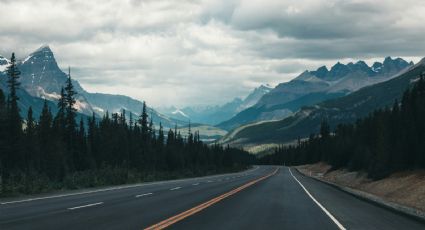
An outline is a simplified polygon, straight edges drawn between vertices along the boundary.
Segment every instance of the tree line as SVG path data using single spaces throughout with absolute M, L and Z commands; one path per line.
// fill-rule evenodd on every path
M 7 69 L 8 78 L 7 83 L 9 91 L 7 97 L 0 89 L 0 184 L 1 194 L 5 195 L 17 193 L 33 193 L 55 189 L 85 187 L 136 182 L 151 180 L 203 175 L 222 172 L 227 172 L 244 169 L 256 160 L 243 150 L 216 145 L 208 146 L 200 140 L 199 132 L 192 133 L 190 129 L 186 137 L 175 129 L 170 129 L 166 134 L 161 124 L 155 129 L 152 119 L 149 119 L 145 102 L 140 116 L 134 118 L 132 113 L 127 114 L 125 110 L 111 115 L 107 112 L 101 119 L 96 118 L 95 114 L 88 118 L 83 117 L 77 122 L 78 115 L 75 106 L 76 101 L 70 73 L 57 103 L 58 111 L 54 116 L 45 99 L 41 115 L 38 119 L 34 119 L 32 108 L 28 109 L 26 119 L 21 118 L 18 104 L 19 98 L 16 93 L 20 86 L 19 79 L 20 72 L 17 67 L 15 55 L 12 53 L 11 62 Z
M 321 161 L 329 163 L 333 169 L 344 168 L 351 170 L 365 170 L 372 179 L 379 179 L 385 177 L 394 172 L 405 170 L 425 168 L 425 81 L 422 74 L 414 85 L 406 90 L 401 98 L 401 102 L 395 101 L 393 106 L 376 110 L 366 117 L 358 120 L 355 124 L 339 124 L 332 133 L 326 119 L 322 122 L 319 135 L 311 135 L 307 141 L 298 141 L 298 145 L 276 147 L 275 153 L 264 157 L 259 161 L 266 164 L 282 164 L 295 165 L 315 163 Z

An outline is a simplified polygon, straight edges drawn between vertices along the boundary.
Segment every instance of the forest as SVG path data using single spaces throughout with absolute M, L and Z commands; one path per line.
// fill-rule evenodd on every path
M 84 118 L 78 115 L 75 105 L 75 92 L 72 83 L 70 74 L 62 90 L 57 104 L 58 110 L 57 114 L 53 114 L 45 101 L 42 113 L 39 118 L 34 118 L 31 107 L 27 112 L 27 116 L 23 119 L 20 115 L 18 91 L 20 86 L 19 79 L 20 73 L 16 65 L 16 59 L 13 53 L 7 72 L 8 96 L 0 90 L 0 196 L 37 193 L 54 190 L 65 189 L 70 189 L 158 180 L 207 175 L 216 173 L 231 172 L 245 169 L 254 162 L 255 158 L 243 150 L 215 145 L 207 145 L 201 141 L 198 132 L 182 134 L 175 129 L 171 129 L 166 132 L 161 125 L 156 129 L 146 110 L 145 102 L 140 117 L 133 118 L 132 112 L 127 118 L 126 111 L 105 115 L 100 119 L 95 116 Z
M 392 107 L 378 109 L 364 118 L 359 120 L 354 124 L 340 124 L 332 131 L 324 118 L 318 135 L 311 134 L 307 141 L 300 141 L 295 145 L 277 147 L 273 154 L 265 156 L 259 160 L 265 164 L 280 164 L 293 165 L 310 164 L 322 161 L 331 165 L 333 169 L 346 168 L 352 171 L 366 171 L 371 179 L 379 179 L 385 177 L 394 172 L 406 170 L 425 169 L 425 82 L 423 73 L 413 85 L 404 92 L 400 102 L 396 100 Z

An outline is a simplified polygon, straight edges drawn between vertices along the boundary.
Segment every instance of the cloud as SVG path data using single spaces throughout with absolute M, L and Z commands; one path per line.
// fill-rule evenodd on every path
M 124 94 L 147 101 L 155 106 L 168 105 L 215 104 L 224 103 L 235 97 L 244 96 L 253 88 L 263 83 L 275 84 L 289 80 L 304 70 L 316 68 L 324 64 L 331 65 L 337 61 L 349 61 L 358 59 L 379 60 L 386 56 L 403 56 L 417 60 L 425 54 L 425 46 L 422 41 L 425 34 L 424 14 L 425 2 L 418 0 L 395 1 L 351 0 L 260 0 L 184 0 L 180 1 L 164 0 L 91 1 L 75 0 L 62 1 L 0 0 L 0 53 L 6 56 L 14 51 L 22 58 L 42 44 L 50 44 L 61 67 L 72 65 L 76 69 L 74 76 L 90 91 Z

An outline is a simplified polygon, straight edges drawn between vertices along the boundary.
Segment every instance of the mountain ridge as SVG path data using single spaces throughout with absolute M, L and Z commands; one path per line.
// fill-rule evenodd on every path
M 253 122 L 274 119 L 282 119 L 298 111 L 301 107 L 311 105 L 328 99 L 341 97 L 358 90 L 366 86 L 375 84 L 389 79 L 404 69 L 412 65 L 401 58 L 396 58 L 386 57 L 383 63 L 375 62 L 372 66 L 368 66 L 364 61 L 359 61 L 355 63 L 351 62 L 345 65 L 339 62 L 332 66 L 330 71 L 325 65 L 313 71 L 306 70 L 295 78 L 288 82 L 278 84 L 276 87 L 266 94 L 253 106 L 237 114 L 232 118 L 217 125 L 219 127 L 226 130 L 231 130 L 239 126 Z M 284 106 L 291 103 L 289 108 Z
M 158 108 L 160 112 L 172 117 L 179 119 L 183 119 L 181 113 L 184 113 L 186 115 L 184 119 L 193 121 L 192 122 L 202 123 L 210 125 L 215 125 L 225 120 L 229 119 L 236 114 L 241 111 L 254 105 L 263 95 L 267 93 L 271 90 L 271 86 L 267 84 L 263 84 L 258 87 L 253 89 L 246 97 L 242 99 L 237 97 L 230 101 L 226 103 L 221 105 L 211 106 L 188 106 L 181 108 L 177 108 L 173 106 L 168 108 Z
M 293 115 L 281 120 L 249 124 L 234 130 L 224 137 L 220 142 L 228 144 L 240 146 L 270 142 L 281 143 L 290 142 L 298 138 L 306 138 L 309 134 L 318 132 L 322 120 L 326 119 L 332 128 L 341 123 L 353 123 L 357 119 L 365 116 L 376 109 L 392 105 L 396 99 L 400 99 L 403 93 L 419 76 L 425 72 L 425 58 L 413 66 L 410 66 L 389 80 L 365 87 L 348 95 L 342 97 L 329 100 L 310 106 L 303 107 L 302 109 Z

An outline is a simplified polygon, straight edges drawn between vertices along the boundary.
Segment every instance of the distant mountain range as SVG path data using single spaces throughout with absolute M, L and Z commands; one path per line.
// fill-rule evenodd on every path
M 167 128 L 174 127 L 175 123 L 182 128 L 187 127 L 189 120 L 200 130 L 204 130 L 203 138 L 213 140 L 227 133 L 219 129 L 232 130 L 220 142 L 225 143 L 237 144 L 252 143 L 279 142 L 289 141 L 299 137 L 306 137 L 312 132 L 316 132 L 322 118 L 327 117 L 332 125 L 345 122 L 352 122 L 376 108 L 391 104 L 417 76 L 419 72 L 424 71 L 423 61 L 415 65 L 400 58 L 393 59 L 388 57 L 381 63 L 377 62 L 370 66 L 362 61 L 345 64 L 337 63 L 329 69 L 323 66 L 314 71 L 305 71 L 297 77 L 288 82 L 280 84 L 274 88 L 263 85 L 255 89 L 244 99 L 237 98 L 221 106 L 201 106 L 187 107 L 180 109 L 174 107 L 157 110 L 149 108 L 149 112 L 157 125 L 160 121 Z M 21 89 L 18 93 L 22 116 L 25 117 L 29 106 L 33 107 L 34 115 L 39 116 L 45 98 L 54 113 L 56 112 L 56 104 L 62 87 L 65 83 L 67 76 L 59 67 L 49 46 L 42 46 L 27 57 L 18 62 L 18 67 L 21 71 Z M 77 94 L 77 106 L 80 116 L 91 116 L 94 112 L 98 118 L 107 112 L 111 113 L 119 112 L 123 109 L 132 113 L 135 117 L 139 115 L 142 108 L 142 102 L 127 96 L 87 92 L 75 79 L 73 83 Z M 0 56 L 0 88 L 7 93 L 6 75 L 5 70 L 9 63 L 7 58 Z M 220 129 L 214 128 L 208 125 L 215 125 Z
M 191 122 L 206 124 L 211 125 L 215 125 L 231 118 L 239 112 L 248 108 L 256 104 L 260 99 L 264 95 L 270 92 L 273 89 L 268 85 L 261 85 L 253 90 L 248 96 L 243 99 L 239 98 L 236 98 L 229 102 L 219 106 L 193 106 L 185 107 L 181 109 L 174 107 L 158 108 L 158 111 L 170 117 L 181 120 L 191 120 Z
M 18 92 L 21 99 L 20 102 L 21 112 L 24 117 L 29 106 L 33 107 L 36 117 L 40 113 L 44 98 L 48 100 L 54 113 L 56 110 L 56 102 L 59 97 L 61 89 L 64 85 L 68 75 L 60 69 L 56 61 L 53 53 L 49 46 L 42 46 L 27 57 L 18 62 L 18 68 L 21 72 L 20 81 L 22 90 Z M 91 116 L 93 112 L 98 116 L 102 116 L 107 112 L 112 113 L 119 112 L 123 109 L 137 116 L 141 113 L 143 102 L 123 95 L 115 95 L 99 93 L 92 93 L 85 91 L 78 81 L 73 80 L 74 87 L 77 93 L 76 97 L 77 101 L 76 106 L 79 113 L 86 115 Z M 175 124 L 182 126 L 187 124 L 187 122 L 171 118 L 159 113 L 153 109 L 149 109 L 149 113 L 153 118 L 155 123 L 161 122 L 166 127 L 174 127 Z M 7 92 L 6 81 L 7 77 L 5 71 L 9 61 L 6 57 L 0 56 L 0 88 Z
M 346 96 L 335 99 L 325 101 L 311 106 L 304 107 L 293 115 L 277 121 L 267 121 L 254 123 L 239 127 L 226 135 L 221 141 L 222 143 L 245 146 L 255 144 L 291 142 L 299 137 L 302 138 L 308 137 L 310 133 L 318 133 L 322 119 L 327 119 L 332 128 L 341 123 L 351 123 L 364 116 L 376 109 L 392 105 L 396 99 L 400 99 L 403 93 L 411 84 L 419 78 L 420 74 L 425 73 L 425 59 L 415 65 L 411 65 L 395 75 L 391 76 L 392 73 L 406 65 L 401 59 L 396 59 L 392 69 L 386 70 L 385 64 L 376 66 L 381 67 L 382 71 L 386 71 L 388 80 L 380 83 L 365 87 Z M 391 61 L 393 64 L 395 60 L 385 59 Z
M 285 83 L 281 83 L 269 92 L 262 96 L 256 104 L 240 112 L 230 119 L 217 125 L 217 127 L 227 130 L 231 130 L 245 124 L 261 121 L 282 119 L 291 115 L 304 106 L 312 105 L 322 101 L 344 96 L 366 86 L 371 85 L 388 80 L 404 69 L 412 65 L 412 62 L 409 63 L 400 58 L 393 59 L 390 57 L 386 57 L 383 63 L 375 62 L 372 66 L 368 66 L 364 61 L 359 61 L 355 63 L 342 64 L 338 62 L 329 70 L 323 66 L 314 71 L 305 71 L 297 77 L 290 81 Z

